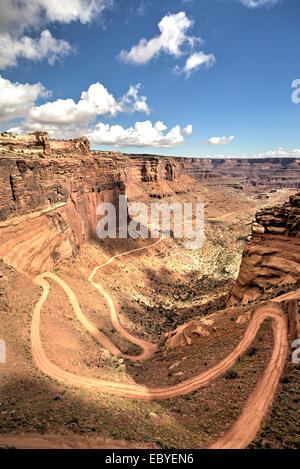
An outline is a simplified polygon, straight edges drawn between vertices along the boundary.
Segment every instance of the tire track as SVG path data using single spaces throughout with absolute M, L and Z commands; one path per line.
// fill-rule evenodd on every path
M 215 379 L 223 374 L 234 365 L 240 356 L 244 354 L 253 341 L 261 325 L 266 318 L 271 318 L 273 322 L 274 338 L 274 346 L 271 359 L 262 378 L 256 386 L 245 405 L 241 415 L 231 429 L 212 446 L 212 448 L 246 448 L 255 437 L 260 428 L 264 418 L 273 401 L 277 386 L 284 367 L 287 353 L 287 321 L 284 313 L 278 304 L 271 302 L 259 308 L 255 311 L 243 337 L 237 347 L 222 360 L 208 370 L 202 373 L 173 386 L 153 388 L 134 384 L 128 384 L 81 376 L 62 370 L 48 359 L 42 345 L 40 335 L 40 315 L 41 309 L 47 298 L 50 286 L 45 277 L 53 279 L 62 286 L 70 301 L 77 317 L 85 328 L 104 346 L 112 353 L 118 356 L 122 355 L 110 340 L 85 318 L 74 293 L 57 275 L 48 272 L 34 278 L 34 282 L 44 289 L 42 295 L 35 307 L 32 319 L 31 337 L 33 358 L 38 368 L 45 374 L 58 381 L 67 385 L 87 388 L 122 397 L 149 401 L 154 400 L 162 400 L 188 394 L 193 391 L 209 384 Z M 115 255 L 106 262 L 93 270 L 89 278 L 91 283 L 108 301 L 114 326 L 123 337 L 142 347 L 144 351 L 139 357 L 131 357 L 131 359 L 147 359 L 156 351 L 156 345 L 138 339 L 127 332 L 119 323 L 116 311 L 111 298 L 101 285 L 92 280 L 98 270 L 113 262 L 117 258 L 138 251 L 151 248 L 162 240 L 160 239 L 154 244 Z M 293 294 L 298 295 L 298 291 Z

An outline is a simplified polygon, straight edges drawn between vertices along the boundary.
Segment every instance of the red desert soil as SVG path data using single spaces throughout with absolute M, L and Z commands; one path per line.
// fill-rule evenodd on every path
M 24 449 L 112 449 L 110 448 L 119 449 L 142 449 L 153 448 L 153 445 L 140 444 L 135 442 L 130 442 L 121 440 L 86 437 L 72 434 L 68 436 L 56 435 L 44 435 L 25 433 L 27 434 L 9 435 L 1 435 L 1 440 L 0 447 Z
M 164 388 L 153 388 L 132 384 L 120 383 L 76 375 L 63 370 L 52 363 L 45 354 L 40 337 L 40 311 L 49 294 L 50 286 L 44 277 L 50 278 L 58 282 L 68 296 L 78 318 L 84 327 L 103 345 L 113 354 L 121 355 L 119 350 L 85 318 L 74 293 L 57 275 L 46 272 L 35 278 L 35 283 L 43 288 L 43 294 L 37 303 L 33 314 L 31 338 L 32 342 L 32 351 L 35 362 L 40 370 L 60 382 L 69 385 L 93 389 L 119 396 L 145 400 L 162 400 L 186 394 L 206 385 L 232 367 L 238 359 L 248 348 L 254 339 L 261 325 L 266 318 L 272 318 L 274 322 L 274 346 L 272 356 L 268 366 L 262 378 L 247 401 L 242 413 L 230 431 L 214 444 L 212 448 L 246 448 L 251 442 L 259 430 L 262 422 L 273 400 L 279 380 L 283 370 L 287 352 L 287 324 L 285 315 L 278 304 L 271 302 L 259 308 L 255 311 L 243 337 L 236 349 L 212 368 L 194 377 L 172 386 Z M 88 280 L 105 296 L 109 304 L 112 320 L 120 335 L 132 341 L 143 348 L 144 352 L 139 356 L 139 360 L 149 358 L 156 349 L 155 345 L 136 338 L 123 329 L 119 323 L 116 311 L 112 300 L 103 287 L 92 281 L 93 277 L 97 270 L 112 262 L 118 257 L 128 255 L 136 250 L 132 250 L 111 257 L 108 261 L 94 269 Z M 300 291 L 293 292 L 293 298 L 299 298 Z M 157 242 L 152 245 L 137 249 L 139 250 L 151 248 Z M 280 297 L 275 300 L 280 301 Z

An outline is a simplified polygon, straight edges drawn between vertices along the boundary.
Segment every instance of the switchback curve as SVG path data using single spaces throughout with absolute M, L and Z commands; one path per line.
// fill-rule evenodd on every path
M 87 388 L 123 397 L 144 400 L 161 400 L 171 398 L 190 393 L 195 390 L 208 384 L 231 368 L 242 354 L 247 350 L 254 339 L 261 325 L 266 318 L 272 318 L 274 325 L 274 346 L 271 359 L 263 376 L 250 396 L 240 416 L 229 432 L 215 443 L 211 448 L 245 448 L 250 444 L 259 430 L 265 416 L 272 403 L 281 374 L 283 370 L 287 352 L 287 324 L 286 317 L 279 305 L 272 302 L 259 308 L 255 311 L 242 339 L 236 348 L 222 360 L 205 372 L 170 387 L 154 388 L 133 384 L 128 384 L 81 376 L 62 370 L 47 358 L 42 345 L 40 335 L 40 311 L 47 298 L 50 287 L 44 277 L 48 277 L 58 281 L 67 294 L 78 317 L 82 314 L 85 319 L 77 300 L 71 289 L 58 277 L 50 273 L 45 273 L 35 278 L 35 283 L 43 288 L 43 293 L 36 305 L 33 313 L 31 335 L 33 358 L 38 368 L 45 374 L 58 381 L 67 385 Z M 146 355 L 153 352 L 149 343 L 133 337 L 118 324 L 117 314 L 113 306 L 115 316 L 114 321 L 118 328 L 118 332 L 130 340 L 134 339 L 134 343 L 142 346 Z M 93 278 L 98 269 L 110 263 L 116 258 L 135 251 L 150 248 L 159 241 L 149 246 L 114 256 L 102 265 L 94 269 L 89 278 L 90 282 L 103 294 L 104 289 L 94 282 Z M 112 345 L 108 338 L 102 334 L 101 342 L 104 346 L 103 338 L 107 340 L 107 349 Z M 83 320 L 84 324 L 93 336 L 95 331 Z M 112 353 L 121 353 L 116 347 Z

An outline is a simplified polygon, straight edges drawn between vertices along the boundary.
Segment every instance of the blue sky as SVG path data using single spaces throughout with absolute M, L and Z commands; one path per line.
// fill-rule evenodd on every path
M 113 149 L 128 152 L 168 154 L 200 157 L 207 156 L 300 156 L 299 132 L 300 104 L 292 101 L 291 96 L 300 86 L 295 80 L 300 79 L 300 0 L 122 0 L 32 0 L 16 7 L 13 0 L 3 0 L 5 14 L 0 20 L 0 128 L 24 133 L 38 129 L 48 130 L 53 137 L 71 138 L 84 134 L 90 138 L 94 148 Z

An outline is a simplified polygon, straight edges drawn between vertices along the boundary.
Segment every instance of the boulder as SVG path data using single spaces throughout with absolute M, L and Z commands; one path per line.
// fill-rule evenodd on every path
M 183 347 L 189 346 L 199 341 L 203 337 L 209 336 L 210 332 L 199 323 L 201 322 L 194 320 L 186 324 L 180 326 L 176 329 L 166 335 L 166 340 L 164 346 L 164 351 L 168 351 Z

